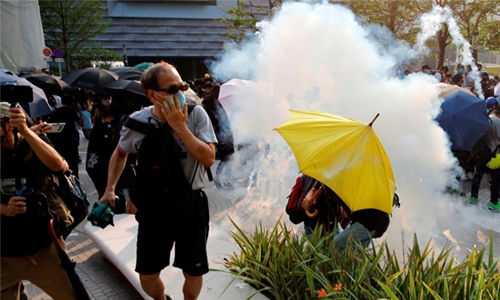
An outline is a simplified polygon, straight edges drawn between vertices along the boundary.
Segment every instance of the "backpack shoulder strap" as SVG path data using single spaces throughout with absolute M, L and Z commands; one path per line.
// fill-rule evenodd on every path
M 198 105 L 199 104 L 190 103 L 186 103 L 188 106 L 188 115 L 193 111 L 194 107 Z
M 138 132 L 143 134 L 147 134 L 153 128 L 151 125 L 144 123 L 132 118 L 129 117 L 124 121 L 123 126 L 124 126 Z

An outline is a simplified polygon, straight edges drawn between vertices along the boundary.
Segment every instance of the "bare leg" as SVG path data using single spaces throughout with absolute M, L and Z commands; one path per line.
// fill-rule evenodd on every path
M 185 280 L 183 288 L 184 300 L 194 300 L 198 299 L 202 286 L 203 282 L 203 277 L 201 276 L 191 276 L 184 272 L 183 273 Z
M 160 273 L 156 273 L 156 274 L 149 275 L 145 275 L 139 274 L 141 285 L 143 289 L 146 293 L 147 294 L 155 300 L 166 300 L 166 298 L 164 292 L 165 288 L 163 283 L 160 278 Z

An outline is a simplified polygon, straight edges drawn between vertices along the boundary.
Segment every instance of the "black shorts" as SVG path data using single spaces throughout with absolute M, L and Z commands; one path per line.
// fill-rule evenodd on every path
M 191 216 L 183 216 L 177 211 L 164 212 L 160 215 L 154 212 L 143 211 L 139 210 L 136 216 L 138 223 L 136 272 L 143 275 L 151 275 L 159 272 L 170 264 L 170 254 L 175 242 L 175 257 L 173 266 L 181 269 L 189 275 L 194 276 L 199 276 L 208 273 L 208 261 L 206 249 L 206 244 L 208 236 L 209 224 L 209 218 L 208 201 L 205 192 L 202 190 L 195 191 L 196 201 L 194 211 Z

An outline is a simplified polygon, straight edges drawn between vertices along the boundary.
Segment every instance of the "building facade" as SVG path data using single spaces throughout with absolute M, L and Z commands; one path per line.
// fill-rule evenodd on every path
M 123 55 L 128 67 L 143 62 L 156 62 L 162 60 L 175 64 L 184 79 L 202 77 L 208 71 L 204 60 L 212 58 L 223 51 L 223 44 L 229 40 L 226 35 L 227 25 L 214 19 L 227 17 L 224 11 L 233 6 L 238 6 L 238 0 L 179 0 L 175 1 L 169 0 L 109 0 L 104 2 L 108 16 L 112 22 L 106 33 L 94 39 L 107 49 Z

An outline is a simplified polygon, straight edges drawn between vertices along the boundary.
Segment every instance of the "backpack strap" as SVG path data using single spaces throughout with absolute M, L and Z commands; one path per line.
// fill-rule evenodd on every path
M 188 105 L 188 115 L 193 111 L 194 107 L 198 105 L 198 104 L 189 103 L 185 103 Z
M 147 134 L 153 127 L 149 124 L 144 123 L 132 118 L 128 117 L 126 117 L 128 118 L 124 121 L 123 126 L 127 127 L 135 131 L 143 134 Z

